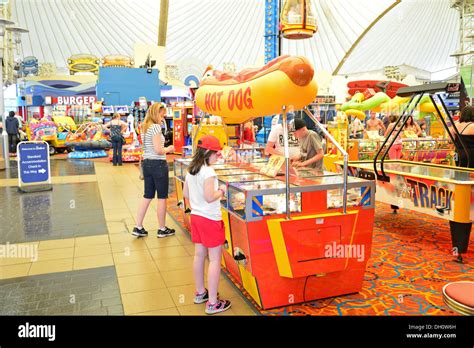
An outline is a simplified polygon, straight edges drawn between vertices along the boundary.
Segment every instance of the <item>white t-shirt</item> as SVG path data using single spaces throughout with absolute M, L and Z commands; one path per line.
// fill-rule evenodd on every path
M 275 143 L 275 150 L 283 156 L 284 156 L 284 145 L 283 128 L 283 124 L 277 124 L 272 128 L 267 141 Z M 294 132 L 289 132 L 288 137 L 289 153 L 290 157 L 296 156 L 300 154 L 299 142 L 297 138 L 294 134 Z
M 215 190 L 218 190 L 218 185 L 217 174 L 212 166 L 203 165 L 198 174 L 194 175 L 187 173 L 186 180 L 188 187 L 191 210 L 191 214 L 201 216 L 211 220 L 220 221 L 222 220 L 220 199 L 218 199 L 213 202 L 209 203 L 204 199 L 204 183 L 206 179 L 214 177 L 214 182 Z

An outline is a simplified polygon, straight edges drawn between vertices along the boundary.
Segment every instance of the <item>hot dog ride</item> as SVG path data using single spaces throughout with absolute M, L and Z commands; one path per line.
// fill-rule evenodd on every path
M 236 74 L 208 69 L 196 93 L 196 102 L 199 108 L 205 112 L 211 114 L 221 116 L 226 124 L 240 124 L 257 117 L 267 116 L 281 113 L 283 106 L 291 106 L 296 110 L 300 109 L 312 102 L 316 96 L 318 88 L 314 76 L 314 69 L 307 59 L 299 56 L 295 57 L 286 55 L 278 57 L 259 69 L 245 69 Z

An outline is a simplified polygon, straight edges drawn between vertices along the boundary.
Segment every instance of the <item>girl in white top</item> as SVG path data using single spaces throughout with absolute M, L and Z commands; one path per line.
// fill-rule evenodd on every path
M 198 140 L 198 144 L 187 174 L 184 187 L 184 197 L 190 200 L 191 214 L 191 228 L 192 240 L 195 244 L 194 273 L 196 288 L 194 303 L 202 303 L 206 302 L 206 314 L 212 314 L 224 311 L 231 307 L 230 301 L 217 299 L 217 292 L 221 268 L 222 246 L 225 241 L 224 223 L 222 221 L 220 199 L 225 195 L 226 185 L 218 186 L 217 176 L 212 166 L 217 160 L 218 152 L 222 149 L 217 138 L 207 135 Z M 208 281 L 209 291 L 204 287 L 204 271 L 205 259 L 209 254 Z

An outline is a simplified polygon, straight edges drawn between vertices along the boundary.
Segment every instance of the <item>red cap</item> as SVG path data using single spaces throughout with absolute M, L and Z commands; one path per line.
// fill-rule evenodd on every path
M 215 137 L 210 135 L 206 135 L 204 136 L 198 140 L 198 143 L 197 147 L 209 150 L 217 151 L 221 151 L 222 149 L 218 139 Z

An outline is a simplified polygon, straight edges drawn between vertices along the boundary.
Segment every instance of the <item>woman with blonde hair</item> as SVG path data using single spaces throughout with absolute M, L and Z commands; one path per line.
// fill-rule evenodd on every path
M 161 129 L 161 125 L 165 117 L 166 109 L 161 103 L 153 103 L 148 110 L 142 125 L 143 157 L 142 165 L 144 181 L 144 196 L 138 210 L 135 229 L 134 227 L 132 234 L 139 237 L 145 236 L 149 235 L 143 226 L 143 221 L 148 208 L 156 193 L 158 200 L 157 216 L 159 224 L 159 228 L 157 232 L 157 237 L 161 238 L 171 236 L 175 234 L 175 230 L 165 226 L 169 179 L 169 171 L 166 159 L 166 154 L 174 152 L 174 146 L 164 147 L 165 139 Z

